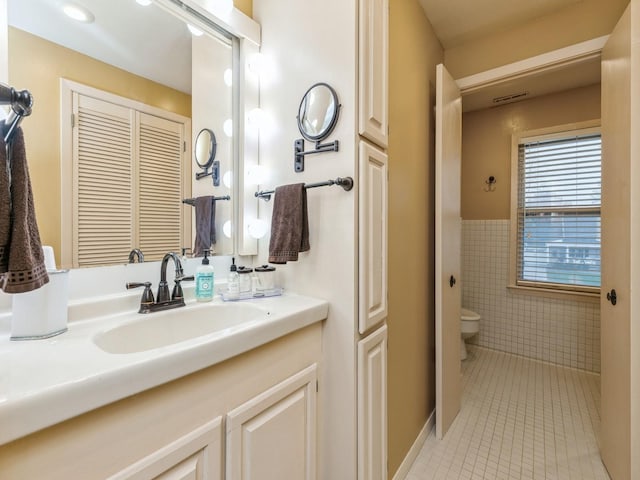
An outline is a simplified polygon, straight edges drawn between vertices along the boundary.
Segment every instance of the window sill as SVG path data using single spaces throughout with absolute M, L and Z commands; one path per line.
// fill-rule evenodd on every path
M 515 294 L 527 295 L 566 300 L 580 301 L 587 303 L 600 303 L 600 293 L 582 292 L 535 287 L 512 285 L 508 285 L 507 289 Z

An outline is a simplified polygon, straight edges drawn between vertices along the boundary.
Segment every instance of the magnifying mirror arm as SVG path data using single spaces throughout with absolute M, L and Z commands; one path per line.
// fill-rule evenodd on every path
M 295 158 L 294 163 L 294 168 L 295 172 L 300 172 L 304 171 L 304 159 L 305 155 L 327 152 L 334 151 L 339 151 L 339 141 L 337 140 L 333 142 L 323 144 L 319 141 L 316 141 L 314 150 L 304 151 L 304 139 L 303 138 L 295 140 L 294 145 Z
M 212 176 L 213 186 L 220 186 L 220 163 L 218 160 L 214 160 L 211 171 L 210 172 L 208 167 L 205 167 L 203 171 L 195 173 L 196 180 L 199 180 L 203 178 L 208 176 Z

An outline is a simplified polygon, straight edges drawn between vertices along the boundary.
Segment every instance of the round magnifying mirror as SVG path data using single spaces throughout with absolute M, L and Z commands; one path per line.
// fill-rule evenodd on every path
M 200 168 L 207 169 L 211 166 L 216 156 L 217 144 L 215 135 L 211 129 L 202 129 L 198 134 L 196 138 L 194 154 L 196 163 Z
M 298 126 L 301 133 L 307 140 L 314 141 L 320 141 L 327 137 L 336 125 L 340 106 L 338 102 L 338 98 L 334 89 L 326 83 L 317 83 L 307 90 L 300 104 L 298 115 Z

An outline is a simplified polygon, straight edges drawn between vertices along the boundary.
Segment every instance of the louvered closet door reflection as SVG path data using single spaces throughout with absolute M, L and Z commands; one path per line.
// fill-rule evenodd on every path
M 139 112 L 138 116 L 139 132 L 139 176 L 138 206 L 137 210 L 139 230 L 138 243 L 147 260 L 158 260 L 169 251 L 180 252 L 182 227 L 181 214 L 181 201 L 183 197 L 181 176 L 182 172 L 182 150 L 184 142 L 184 128 L 182 124 Z
M 126 262 L 133 240 L 133 222 L 131 204 L 133 189 L 133 140 L 132 133 L 133 113 L 130 109 L 79 94 L 74 94 L 74 112 L 77 119 L 77 126 L 74 130 L 74 223 L 74 265 L 87 266 Z

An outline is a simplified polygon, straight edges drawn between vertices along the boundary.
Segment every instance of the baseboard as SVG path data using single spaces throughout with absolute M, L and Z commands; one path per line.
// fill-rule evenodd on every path
M 429 433 L 435 427 L 435 409 L 430 415 L 426 422 L 397 471 L 392 480 L 404 480 L 408 474 L 424 443 Z

